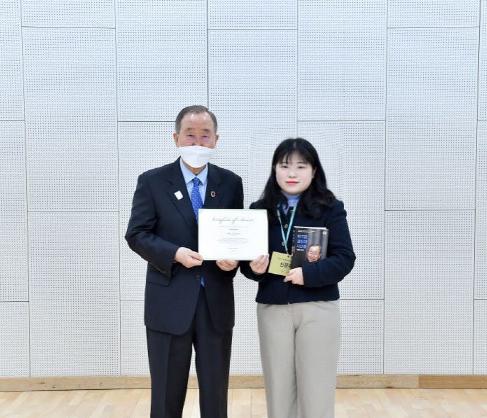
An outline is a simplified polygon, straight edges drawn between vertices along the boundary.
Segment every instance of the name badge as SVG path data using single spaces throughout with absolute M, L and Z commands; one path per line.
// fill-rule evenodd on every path
M 271 258 L 270 264 L 268 272 L 273 274 L 285 276 L 289 273 L 291 266 L 291 255 L 285 253 L 273 252 Z

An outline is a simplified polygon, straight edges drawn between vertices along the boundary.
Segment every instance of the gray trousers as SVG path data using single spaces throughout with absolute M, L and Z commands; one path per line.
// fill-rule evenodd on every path
M 340 310 L 338 301 L 320 301 L 281 305 L 258 304 L 257 311 L 261 357 L 265 384 L 268 418 L 334 418 L 336 377 L 340 340 Z

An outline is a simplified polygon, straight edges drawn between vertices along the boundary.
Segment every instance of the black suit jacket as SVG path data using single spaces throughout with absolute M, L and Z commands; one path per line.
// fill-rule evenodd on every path
M 197 225 L 178 158 L 174 163 L 145 172 L 139 176 L 133 202 L 131 215 L 125 237 L 131 249 L 147 261 L 144 317 L 146 326 L 151 329 L 177 335 L 183 334 L 189 327 L 193 318 L 200 289 L 200 278 L 203 274 L 205 281 L 205 291 L 212 321 L 216 329 L 221 332 L 231 329 L 234 324 L 234 308 L 233 279 L 237 269 L 227 272 L 222 271 L 214 261 L 205 261 L 202 266 L 188 269 L 173 260 L 178 247 L 187 247 L 197 252 L 198 242 Z M 214 208 L 239 209 L 243 208 L 243 190 L 241 178 L 231 171 L 209 164 L 208 169 L 208 180 L 203 208 Z M 176 192 L 181 192 L 183 198 L 178 200 Z
M 356 258 L 354 253 L 343 203 L 336 199 L 332 205 L 324 210 L 320 218 L 314 219 L 304 216 L 298 211 L 294 221 L 294 226 L 317 227 L 327 227 L 329 231 L 329 238 L 326 258 L 314 263 L 305 262 L 302 267 L 304 281 L 304 285 L 295 285 L 290 282 L 283 282 L 283 276 L 275 275 L 267 272 L 261 275 L 256 275 L 251 269 L 248 262 L 240 262 L 242 273 L 247 277 L 259 282 L 259 286 L 256 301 L 265 304 L 281 304 L 335 300 L 339 299 L 338 283 L 352 270 Z M 269 224 L 269 256 L 274 251 L 285 253 L 285 249 L 283 245 L 280 224 Z M 251 203 L 250 209 L 263 209 L 262 201 Z M 288 248 L 292 246 L 292 234 L 289 235 Z

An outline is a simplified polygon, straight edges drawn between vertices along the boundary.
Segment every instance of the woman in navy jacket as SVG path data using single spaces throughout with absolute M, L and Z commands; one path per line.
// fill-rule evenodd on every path
M 271 173 L 260 200 L 251 204 L 250 209 L 267 209 L 269 223 L 269 253 L 271 257 L 291 251 L 293 226 L 326 227 L 329 231 L 326 258 L 313 262 L 305 261 L 302 267 L 292 268 L 285 276 L 268 272 L 269 255 L 263 255 L 250 262 L 241 262 L 242 274 L 259 282 L 256 300 L 261 355 L 266 391 L 268 418 L 330 418 L 334 416 L 336 376 L 340 337 L 340 320 L 338 283 L 352 270 L 355 258 L 343 203 L 337 199 L 327 187 L 326 178 L 315 148 L 307 141 L 301 138 L 284 140 L 276 149 L 273 156 Z

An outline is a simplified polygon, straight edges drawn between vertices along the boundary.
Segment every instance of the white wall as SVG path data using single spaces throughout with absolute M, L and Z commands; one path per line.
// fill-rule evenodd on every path
M 487 9 L 479 0 L 331 0 L 327 1 L 265 0 L 160 0 L 2 0 L 0 12 L 0 376 L 136 375 L 148 373 L 143 322 L 144 263 L 128 249 L 123 239 L 137 175 L 147 169 L 173 161 L 177 155 L 171 137 L 175 115 L 188 104 L 207 104 L 219 117 L 221 139 L 215 163 L 237 171 L 245 180 L 246 205 L 258 197 L 269 172 L 272 150 L 284 137 L 300 135 L 312 141 L 319 150 L 331 188 L 345 201 L 358 260 L 354 271 L 342 283 L 343 339 L 339 373 L 487 374 Z M 240 276 L 236 277 L 237 321 L 234 336 L 232 374 L 260 374 L 254 298 L 256 285 Z

